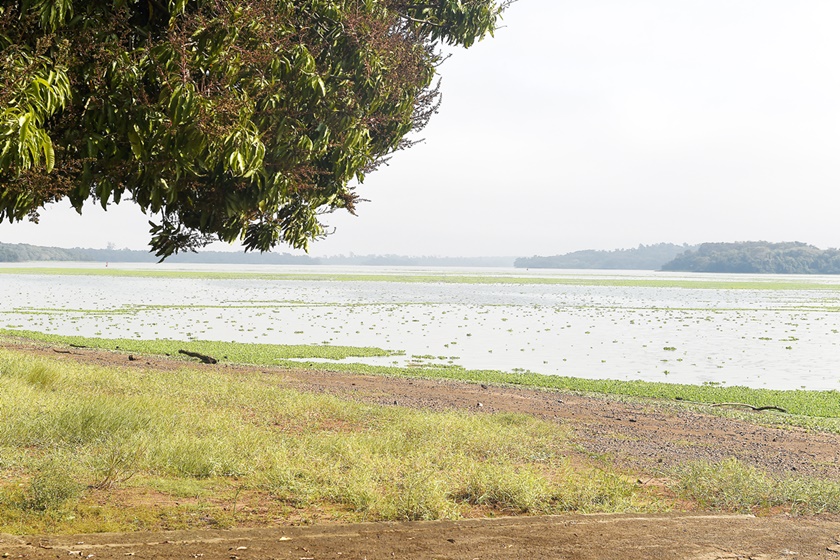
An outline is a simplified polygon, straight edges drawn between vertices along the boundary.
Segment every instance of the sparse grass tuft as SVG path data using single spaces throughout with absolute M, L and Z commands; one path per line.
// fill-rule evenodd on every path
M 78 482 L 73 471 L 72 457 L 55 454 L 37 464 L 21 505 L 25 509 L 29 509 L 41 512 L 59 509 L 68 502 L 79 498 L 82 494 L 84 486 Z
M 681 497 L 695 501 L 702 507 L 743 513 L 783 506 L 798 514 L 840 513 L 840 482 L 793 476 L 778 477 L 769 475 L 752 466 L 746 465 L 734 458 L 730 458 L 717 463 L 701 462 L 691 464 L 677 471 L 674 489 Z
M 464 475 L 464 486 L 457 494 L 457 498 L 472 504 L 485 505 L 518 512 L 541 512 L 547 509 L 546 505 L 555 502 L 554 498 L 560 487 L 551 484 L 538 470 L 529 466 L 516 468 L 511 472 L 501 470 L 499 466 L 491 463 L 473 465 Z

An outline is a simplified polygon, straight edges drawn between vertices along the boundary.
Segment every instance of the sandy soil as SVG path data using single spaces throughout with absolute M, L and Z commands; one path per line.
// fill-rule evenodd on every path
M 350 525 L 172 533 L 20 538 L 0 535 L 0 558 L 94 557 L 191 558 L 296 558 L 482 558 L 678 558 L 715 559 L 840 558 L 840 516 L 810 518 L 729 516 L 672 514 L 645 516 L 573 516 L 508 518 L 427 523 Z M 657 402 L 623 402 L 609 398 L 462 383 L 237 366 L 196 364 L 192 367 L 258 372 L 281 376 L 293 387 L 383 404 L 435 409 L 467 408 L 478 413 L 506 411 L 530 414 L 567 426 L 584 457 L 599 456 L 637 476 L 641 482 L 655 481 L 663 469 L 698 459 L 715 460 L 732 457 L 770 472 L 840 477 L 840 435 L 814 432 L 793 428 L 776 428 L 698 412 L 678 404 Z M 156 357 L 137 356 L 87 349 L 61 349 L 26 343 L 14 347 L 62 359 L 128 367 L 168 369 L 185 367 L 185 362 Z
M 717 515 L 571 516 L 524 517 L 440 522 L 382 523 L 304 527 L 286 527 L 240 530 L 86 535 L 66 537 L 36 537 L 22 538 L 0 535 L 0 556 L 11 558 L 44 559 L 63 558 L 124 559 L 128 558 L 261 560 L 268 559 L 312 560 L 383 559 L 544 559 L 615 560 L 672 559 L 715 560 L 719 559 L 786 560 L 808 558 L 840 559 L 840 522 L 823 519 L 787 519 L 779 517 L 721 516 Z

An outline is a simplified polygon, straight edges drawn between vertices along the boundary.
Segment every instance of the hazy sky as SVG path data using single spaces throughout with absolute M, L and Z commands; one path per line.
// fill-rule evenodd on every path
M 613 249 L 653 243 L 756 240 L 809 242 L 823 248 L 840 247 L 840 135 L 840 1 L 827 0 L 521 0 L 510 8 L 496 37 L 456 54 L 442 66 L 444 98 L 441 110 L 421 136 L 427 141 L 395 156 L 389 166 L 369 176 L 357 191 L 370 202 L 359 207 L 359 218 L 336 214 L 326 219 L 338 229 L 332 237 L 313 246 L 312 255 L 385 253 L 452 256 L 553 254 L 588 248 Z M 64 207 L 44 212 L 40 226 L 0 224 L 0 241 L 53 245 L 144 248 L 148 240 L 147 218 L 126 203 L 105 213 L 92 208 L 82 219 Z

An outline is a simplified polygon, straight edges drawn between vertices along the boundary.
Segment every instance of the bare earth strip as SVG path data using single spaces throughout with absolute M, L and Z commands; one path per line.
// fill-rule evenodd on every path
M 410 523 L 380 523 L 236 530 L 86 535 L 82 536 L 25 538 L 0 535 L 0 555 L 12 558 L 39 559 L 66 558 L 123 559 L 127 558 L 256 560 L 261 559 L 421 559 L 577 559 L 581 560 L 678 559 L 710 560 L 725 559 L 776 560 L 810 558 L 840 558 L 837 538 L 840 533 L 840 522 L 821 519 L 756 518 L 749 516 L 700 515 L 596 515 L 592 516 L 555 516 Z
M 100 558 L 241 558 L 314 558 L 459 558 L 617 558 L 772 559 L 793 558 L 840 558 L 840 516 L 808 518 L 669 514 L 650 515 L 526 517 L 401 524 L 328 525 L 220 531 L 209 530 L 168 533 L 26 538 L 0 536 L 0 558 L 65 558 L 74 556 Z M 694 460 L 714 461 L 731 457 L 770 472 L 840 478 L 840 435 L 793 428 L 776 428 L 702 413 L 674 404 L 652 401 L 623 402 L 610 398 L 452 382 L 228 365 L 194 365 L 158 357 L 144 357 L 130 361 L 125 354 L 74 348 L 70 354 L 57 353 L 49 346 L 38 344 L 14 344 L 15 348 L 58 358 L 113 366 L 170 370 L 188 366 L 282 376 L 291 387 L 384 404 L 433 409 L 469 409 L 479 413 L 504 411 L 536 415 L 569 428 L 584 457 L 599 456 L 647 481 L 661 475 L 663 470 Z

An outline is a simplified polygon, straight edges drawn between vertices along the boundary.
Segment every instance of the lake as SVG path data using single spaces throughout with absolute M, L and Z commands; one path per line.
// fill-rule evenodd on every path
M 786 389 L 840 389 L 840 278 L 827 276 L 767 276 L 688 274 L 639 271 L 531 271 L 511 269 L 461 269 L 256 266 L 118 265 L 127 272 L 167 271 L 175 277 L 138 277 L 16 273 L 21 267 L 62 266 L 102 273 L 103 264 L 30 264 L 0 266 L 0 327 L 61 334 L 118 338 L 200 339 L 281 344 L 325 344 L 379 347 L 406 352 L 404 356 L 353 360 L 379 364 L 456 364 L 466 368 L 523 371 L 588 378 L 656 381 L 695 384 L 705 383 Z M 232 277 L 208 277 L 221 271 Z

